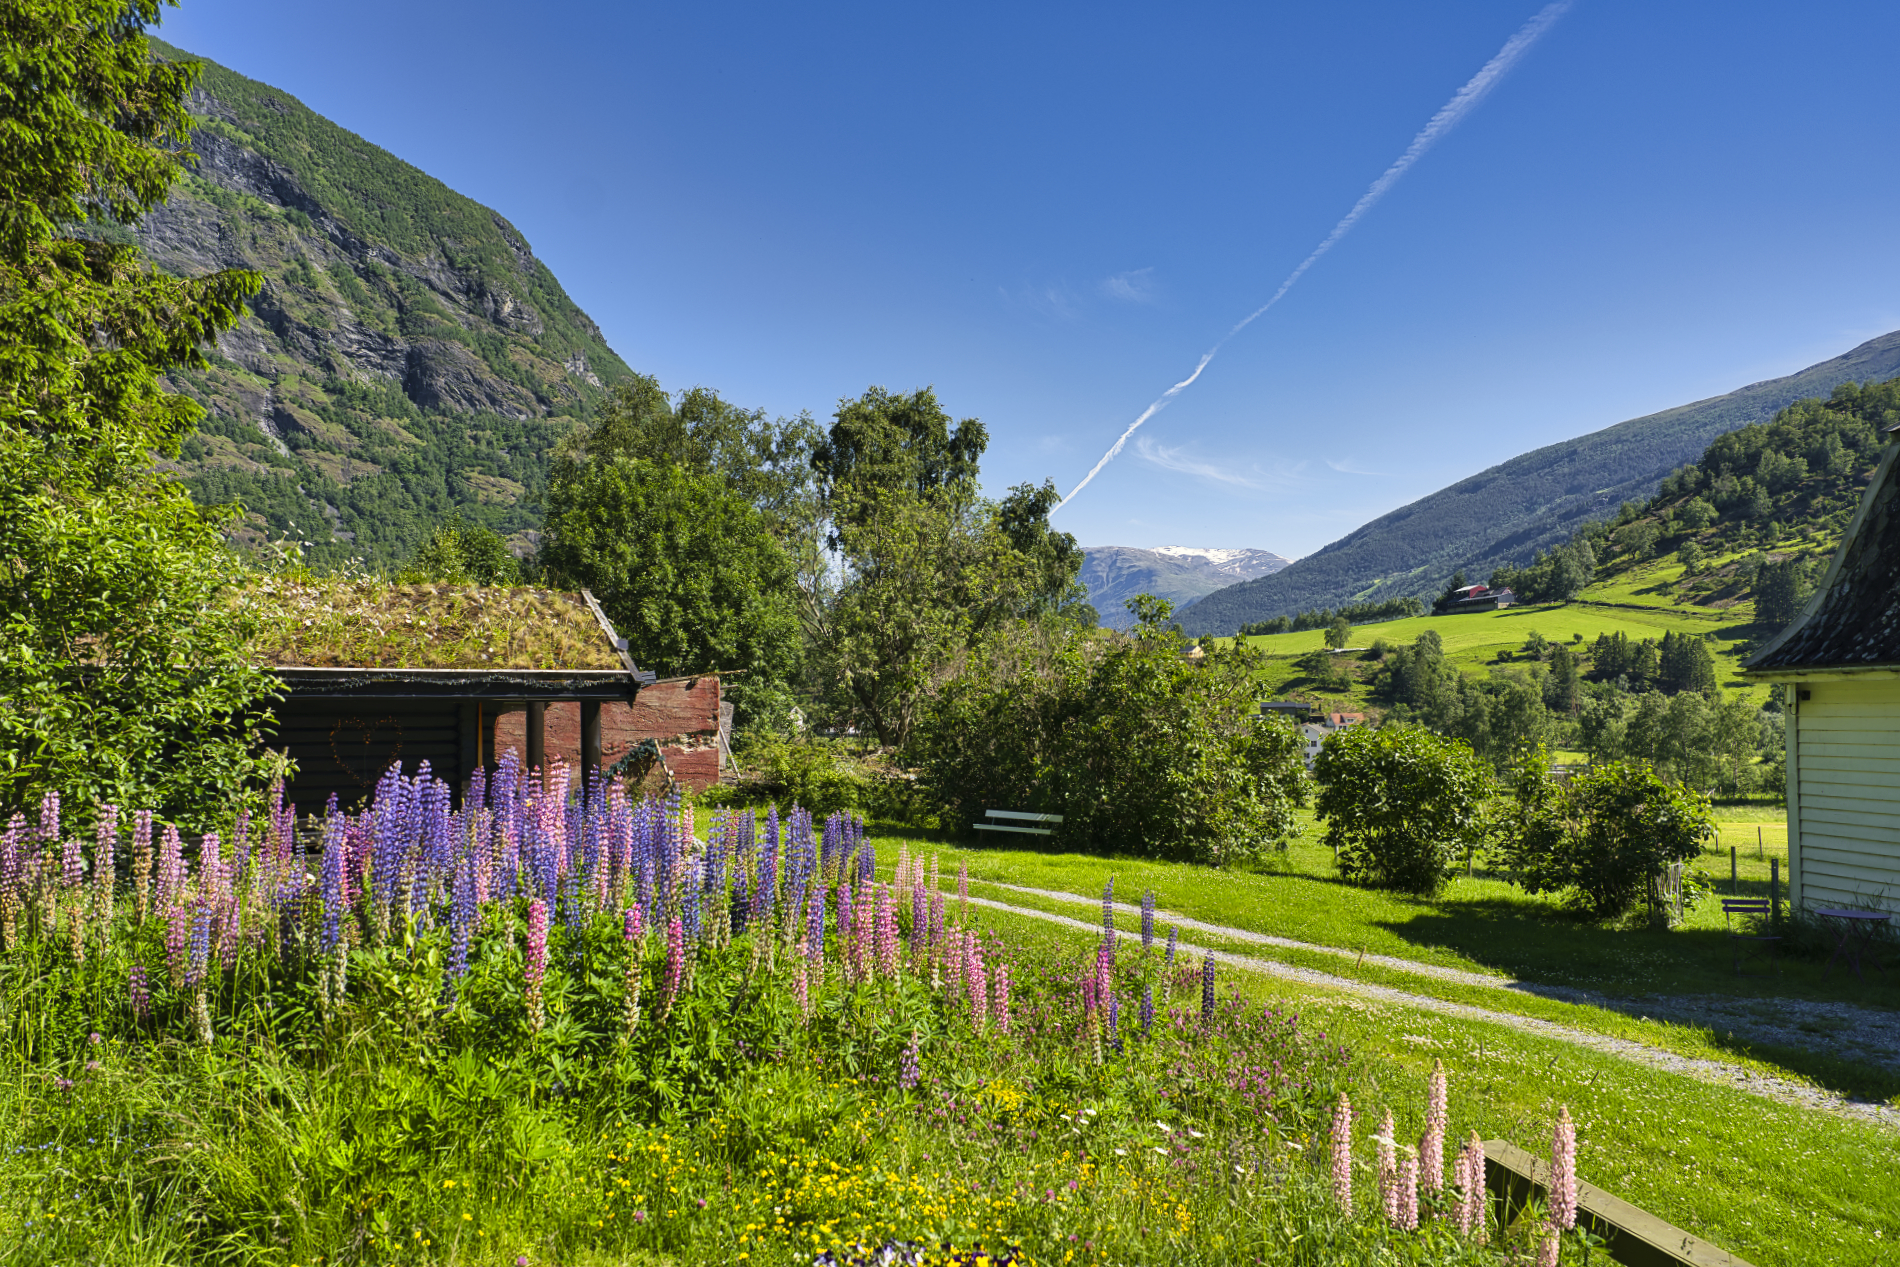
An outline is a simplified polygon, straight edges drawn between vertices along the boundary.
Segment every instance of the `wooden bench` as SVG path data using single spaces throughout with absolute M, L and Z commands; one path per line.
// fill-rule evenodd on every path
M 1744 973 L 1743 969 L 1744 960 L 1759 956 L 1780 970 L 1776 958 L 1780 936 L 1773 931 L 1774 915 L 1772 904 L 1768 899 L 1731 898 L 1723 900 L 1722 906 L 1734 955 L 1734 970 L 1738 976 L 1766 976 L 1770 973 Z M 1747 931 L 1749 920 L 1758 920 L 1766 932 L 1751 933 Z
M 977 821 L 973 825 L 976 830 L 1008 832 L 1025 834 L 1052 835 L 1053 827 L 1028 825 L 1012 825 L 1018 823 L 1041 824 L 1059 824 L 1064 820 L 1061 815 L 1043 814 L 993 809 L 985 810 L 985 821 Z

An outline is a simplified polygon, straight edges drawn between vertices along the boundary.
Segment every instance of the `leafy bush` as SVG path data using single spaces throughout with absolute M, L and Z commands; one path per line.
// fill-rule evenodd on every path
M 1561 892 L 1576 906 L 1599 920 L 1623 916 L 1654 894 L 1652 884 L 1672 864 L 1692 860 L 1715 831 L 1707 796 L 1692 789 L 1666 783 L 1646 762 L 1617 762 L 1598 766 L 1559 787 L 1550 780 L 1547 757 L 1541 752 L 1527 759 L 1518 771 L 1518 816 L 1498 846 L 1502 860 L 1529 893 Z
M 1169 604 L 1148 605 L 1134 636 L 1029 627 L 993 640 L 941 689 L 907 754 L 949 824 L 964 826 L 992 807 L 1063 814 L 1054 842 L 1077 848 L 1110 848 L 1150 856 L 1224 865 L 1250 857 L 1292 830 L 1291 809 L 1309 794 L 1297 730 L 1287 721 L 1258 713 L 1260 653 L 1232 644 L 1207 648 L 1199 662 L 1185 658 L 1186 640 L 1169 625 Z
M 1328 735 L 1315 761 L 1314 773 L 1322 787 L 1316 813 L 1327 824 L 1325 840 L 1337 850 L 1342 874 L 1349 880 L 1424 895 L 1438 891 L 1463 851 L 1476 839 L 1490 783 L 1487 769 L 1467 744 L 1412 725 L 1394 724 L 1378 729 L 1355 725 Z
M 737 781 L 709 789 L 700 799 L 711 805 L 740 805 L 773 802 L 800 806 L 821 817 L 842 811 L 855 811 L 882 821 L 922 825 L 927 816 L 922 795 L 909 777 L 880 754 L 856 755 L 847 742 L 803 734 L 784 735 L 757 728 L 742 733 L 735 755 L 743 773 Z

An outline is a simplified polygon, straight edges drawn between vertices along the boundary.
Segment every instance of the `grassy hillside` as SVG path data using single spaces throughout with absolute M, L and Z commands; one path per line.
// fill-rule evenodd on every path
M 205 403 L 212 414 L 176 468 L 202 503 L 241 501 L 248 511 L 244 535 L 307 541 L 306 558 L 332 564 L 352 556 L 383 565 L 408 557 L 438 519 L 458 514 L 525 542 L 539 522 L 536 497 L 545 481 L 546 454 L 565 416 L 580 414 L 629 371 L 508 220 L 308 109 L 280 90 L 209 63 L 192 100 L 197 164 L 137 230 L 138 241 L 157 266 L 184 276 L 235 266 L 263 272 L 266 283 L 239 327 L 221 337 L 209 371 L 176 375 L 172 385 Z M 153 40 L 159 55 L 183 59 L 191 55 Z
M 1882 381 L 1900 373 L 1900 332 L 1894 332 L 1792 375 L 1747 386 L 1731 393 L 1640 418 L 1517 457 L 1379 518 L 1274 575 L 1240 583 L 1206 597 L 1183 615 L 1183 626 L 1193 633 L 1231 634 L 1244 624 L 1313 608 L 1400 595 L 1432 597 L 1457 569 L 1479 578 L 1502 566 L 1527 564 L 1536 552 L 1569 538 L 1581 523 L 1613 514 L 1624 500 L 1646 501 L 1675 467 L 1698 458 L 1717 436 L 1767 419 L 1797 399 L 1825 395 L 1841 383 Z
M 1534 630 L 1549 641 L 1588 648 L 1600 635 L 1622 633 L 1633 640 L 1658 639 L 1666 632 L 1715 635 L 1711 643 L 1721 690 L 1732 693 L 1751 689 L 1765 699 L 1766 688 L 1749 688 L 1736 673 L 1752 631 L 1752 611 L 1746 604 L 1720 609 L 1656 602 L 1628 604 L 1592 589 L 1584 601 L 1445 616 L 1426 616 L 1355 627 L 1351 646 L 1332 657 L 1352 680 L 1344 689 L 1326 683 L 1301 663 L 1324 648 L 1324 630 L 1246 637 L 1243 641 L 1273 657 L 1265 681 L 1276 697 L 1309 699 L 1331 710 L 1384 712 L 1389 705 L 1377 697 L 1372 686 L 1381 665 L 1371 648 L 1380 640 L 1394 647 L 1412 643 L 1427 629 L 1438 633 L 1448 662 L 1466 674 L 1480 677 L 1507 666 L 1528 664 L 1523 648 Z

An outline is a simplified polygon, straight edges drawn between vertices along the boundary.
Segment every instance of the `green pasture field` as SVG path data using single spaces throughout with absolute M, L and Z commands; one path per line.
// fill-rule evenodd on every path
M 1416 1138 L 1423 1128 L 1426 1081 L 1434 1058 L 1443 1060 L 1449 1075 L 1451 1133 L 1461 1137 L 1471 1129 L 1547 1156 L 1557 1106 L 1566 1105 L 1578 1122 L 1579 1177 L 1761 1267 L 1791 1267 L 1798 1264 L 1891 1264 L 1900 1258 L 1900 1141 L 1890 1132 L 1807 1109 L 1792 1107 L 1487 1022 L 1448 1017 L 1255 974 L 1221 969 L 1219 980 L 1266 1007 L 1297 1009 L 1307 1024 L 1346 1044 L 1356 1053 L 1357 1108 L 1371 1120 L 1390 1107 L 1400 1140 Z M 1001 927 L 1030 922 L 985 910 L 977 918 Z M 1088 936 L 1068 933 L 1080 945 Z
M 1739 675 L 1740 647 L 1750 636 L 1751 607 L 1744 605 L 1728 609 L 1668 605 L 1652 596 L 1641 606 L 1609 605 L 1629 601 L 1618 581 L 1585 592 L 1598 600 L 1539 605 L 1452 616 L 1425 616 L 1354 626 L 1351 648 L 1338 653 L 1349 661 L 1348 672 L 1359 678 L 1348 695 L 1327 691 L 1320 694 L 1361 705 L 1368 701 L 1368 688 L 1363 681 L 1375 667 L 1364 651 L 1379 638 L 1396 647 L 1410 643 L 1429 628 L 1440 636 L 1447 658 L 1464 673 L 1480 673 L 1512 662 L 1533 630 L 1552 642 L 1588 645 L 1601 634 L 1621 632 L 1633 640 L 1660 639 L 1665 632 L 1715 635 L 1714 656 L 1719 683 L 1726 689 L 1752 689 L 1766 698 L 1768 687 L 1746 683 Z M 1312 690 L 1297 660 L 1324 647 L 1324 631 L 1316 629 L 1283 634 L 1247 636 L 1243 641 L 1275 658 L 1264 674 L 1265 685 L 1275 693 Z M 1635 586 L 1651 586 L 1655 581 L 1633 572 Z M 1679 574 L 1679 564 L 1667 565 Z

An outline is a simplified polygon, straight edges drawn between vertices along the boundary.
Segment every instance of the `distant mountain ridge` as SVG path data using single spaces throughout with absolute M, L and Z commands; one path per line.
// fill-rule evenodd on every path
M 266 282 L 237 327 L 222 334 L 208 371 L 175 373 L 171 382 L 211 411 L 175 467 L 202 504 L 242 501 L 248 512 L 242 536 L 292 536 L 312 562 L 336 564 L 353 556 L 384 565 L 407 558 L 438 519 L 457 514 L 529 544 L 540 522 L 536 503 L 562 417 L 580 416 L 630 371 L 509 220 L 305 107 L 288 94 L 152 39 L 162 58 L 203 61 L 204 75 L 190 102 L 198 161 L 134 233 L 150 261 L 185 277 L 231 266 L 258 270 Z
M 1405 596 L 1433 597 L 1459 569 L 1479 580 L 1501 565 L 1525 565 L 1536 553 L 1568 538 L 1580 523 L 1614 513 L 1623 501 L 1646 502 L 1673 469 L 1697 459 L 1716 436 L 1764 420 L 1795 400 L 1826 395 L 1840 383 L 1882 381 L 1900 375 L 1899 330 L 1873 339 L 1842 355 L 1787 376 L 1751 384 L 1726 394 L 1659 412 L 1520 455 L 1389 513 L 1271 575 L 1243 581 L 1201 598 L 1183 617 L 1183 626 L 1192 634 L 1232 634 L 1240 625 L 1322 607 Z
M 1124 605 L 1126 600 L 1144 592 L 1174 602 L 1177 612 L 1203 597 L 1241 580 L 1264 576 L 1287 566 L 1291 560 L 1269 551 L 1252 548 L 1214 548 L 1167 546 L 1151 549 L 1111 546 L 1086 548 L 1081 578 L 1104 626 L 1121 629 L 1134 624 Z

